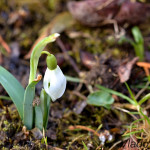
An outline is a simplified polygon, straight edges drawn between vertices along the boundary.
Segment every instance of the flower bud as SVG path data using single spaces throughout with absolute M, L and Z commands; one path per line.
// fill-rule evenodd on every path
M 49 54 L 51 55 L 48 55 L 46 59 L 47 65 L 50 70 L 53 70 L 57 68 L 57 62 L 56 58 L 53 54 Z

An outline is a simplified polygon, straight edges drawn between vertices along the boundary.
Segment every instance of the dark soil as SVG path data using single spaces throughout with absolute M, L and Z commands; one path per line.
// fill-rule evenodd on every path
M 120 83 L 119 77 L 117 71 L 118 67 L 126 61 L 129 62 L 135 57 L 134 48 L 128 43 L 119 46 L 113 26 L 109 24 L 101 27 L 90 27 L 83 25 L 76 21 L 70 25 L 65 25 L 65 19 L 63 23 L 58 19 L 51 25 L 51 21 L 61 14 L 63 18 L 63 12 L 67 10 L 67 3 L 70 0 L 45 0 L 41 2 L 40 0 L 27 1 L 11 0 L 13 1 L 1 0 L 0 5 L 0 34 L 11 49 L 11 54 L 7 53 L 4 47 L 0 43 L 1 61 L 1 65 L 13 74 L 21 83 L 25 87 L 27 87 L 30 68 L 30 60 L 24 58 L 29 51 L 36 40 L 43 33 L 45 28 L 48 35 L 58 22 L 66 27 L 61 32 L 59 40 L 48 45 L 46 49 L 57 56 L 58 63 L 65 75 L 79 78 L 85 82 L 68 82 L 66 91 L 62 98 L 51 104 L 50 111 L 46 133 L 47 141 L 47 146 L 42 139 L 42 133 L 37 129 L 35 129 L 28 131 L 24 128 L 15 106 L 11 101 L 0 99 L 0 149 L 7 150 L 22 150 L 26 149 L 33 150 L 48 149 L 57 150 L 61 149 L 74 150 L 81 150 L 85 149 L 83 141 L 89 150 L 99 150 L 103 147 L 107 150 L 118 141 L 125 139 L 122 136 L 126 129 L 123 125 L 130 125 L 133 120 L 128 114 L 114 108 L 116 104 L 128 103 L 126 101 L 116 96 L 115 101 L 110 110 L 103 107 L 98 107 L 86 104 L 86 99 L 91 91 L 96 91 L 97 89 L 95 85 L 99 84 L 117 91 L 129 96 L 129 93 L 124 83 Z M 133 93 L 136 95 L 141 89 L 134 85 L 146 85 L 146 82 L 142 79 L 145 78 L 145 73 L 143 69 L 135 65 L 134 64 L 129 80 L 127 81 Z M 145 46 L 145 61 L 150 62 L 149 52 L 150 46 L 150 21 L 147 19 L 144 23 L 136 24 L 141 30 L 144 38 Z M 132 38 L 131 29 L 134 25 L 127 24 L 119 25 L 119 27 L 124 29 L 126 36 Z M 38 71 L 43 76 L 46 68 L 45 56 L 41 56 Z M 105 144 L 102 146 L 102 140 L 93 132 L 89 132 L 89 128 L 93 129 L 106 139 Z M 42 86 L 42 82 L 39 82 L 36 88 L 36 97 L 39 97 Z M 0 85 L 0 95 L 8 96 L 5 90 Z M 123 144 L 121 141 L 114 149 L 120 148 Z M 87 129 L 78 128 L 77 125 L 87 127 Z M 112 135 L 112 139 L 110 141 L 108 135 Z M 144 95 L 149 91 L 145 90 Z M 69 126 L 74 126 L 74 131 L 73 129 Z M 146 105 L 150 104 L 148 101 Z M 47 29 L 47 23 L 49 27 Z M 103 126 L 99 128 L 101 124 Z

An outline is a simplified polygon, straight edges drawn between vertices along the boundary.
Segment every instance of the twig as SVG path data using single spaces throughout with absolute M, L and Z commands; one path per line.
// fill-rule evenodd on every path
M 150 105 L 149 105 L 145 107 L 144 110 L 150 109 Z
M 138 99 L 141 94 L 145 91 L 150 84 L 150 82 L 148 81 L 145 86 L 145 87 L 140 90 L 135 97 L 135 99 Z
M 59 37 L 56 41 L 59 46 L 63 52 L 66 57 L 65 59 L 69 61 L 71 62 L 69 63 L 73 66 L 74 70 L 78 73 L 79 76 L 80 72 L 80 71 L 75 62 L 68 54 L 66 49 L 63 43 L 60 39 Z
M 117 23 L 116 20 L 112 19 L 107 19 L 109 20 L 105 20 L 100 24 L 102 25 L 113 24 L 115 33 L 115 35 L 119 35 L 119 28 Z
M 148 75 L 150 74 L 148 69 L 150 69 L 150 63 L 142 62 L 137 62 L 136 64 L 138 65 L 136 66 L 143 67 L 145 72 L 146 76 L 150 76 Z
M 54 147 L 52 148 L 55 150 L 65 150 L 60 148 Z
M 135 115 L 131 114 L 130 111 L 127 110 L 122 108 L 116 107 L 114 105 L 114 108 L 124 112 L 129 114 L 130 115 L 136 120 L 138 119 Z
M 122 141 L 121 140 L 117 142 L 112 145 L 111 148 L 108 149 L 111 150 L 115 147 L 116 147 L 116 145 L 120 144 Z
M 114 103 L 113 106 L 116 107 L 129 109 L 133 110 L 137 110 L 137 107 L 131 104 L 127 103 Z
M 102 144 L 95 149 L 97 150 L 104 150 L 102 146 Z
M 91 132 L 95 135 L 99 137 L 101 135 L 94 130 L 85 126 L 77 125 L 75 126 L 69 126 L 69 130 L 80 129 L 85 130 Z
M 82 95 L 81 93 L 77 91 L 75 91 L 71 92 L 71 93 L 79 97 L 84 100 L 87 100 L 86 96 Z
M 67 148 L 67 150 L 70 150 L 71 145 L 76 141 L 83 137 L 82 133 L 80 136 L 79 134 L 79 136 L 74 138 L 70 143 L 69 141 L 69 144 Z

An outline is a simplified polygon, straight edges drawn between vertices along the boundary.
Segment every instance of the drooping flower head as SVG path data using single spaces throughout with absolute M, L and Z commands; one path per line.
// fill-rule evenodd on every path
M 44 88 L 47 94 L 51 97 L 52 101 L 54 101 L 59 98 L 64 94 L 66 87 L 66 78 L 60 68 L 57 64 L 57 61 L 54 55 L 50 54 L 51 55 L 48 55 L 46 60 L 47 62 L 47 66 L 48 66 L 45 73 L 43 85 L 44 85 Z

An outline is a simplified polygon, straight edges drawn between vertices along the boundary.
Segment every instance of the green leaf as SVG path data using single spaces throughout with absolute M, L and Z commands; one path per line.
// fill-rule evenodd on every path
M 141 119 L 138 119 L 132 122 L 130 126 L 134 124 L 144 120 L 144 118 L 139 118 Z
M 39 59 L 41 55 L 42 50 L 43 50 L 48 43 L 53 42 L 55 41 L 58 36 L 58 34 L 53 34 L 49 36 L 40 41 L 34 48 L 31 55 L 30 62 L 30 72 L 29 83 L 30 83 L 35 79 L 37 67 Z
M 42 132 L 43 129 L 43 116 L 42 111 L 40 106 L 35 106 L 35 127 L 39 128 Z
M 18 111 L 21 118 L 22 120 L 23 118 L 23 106 L 24 92 L 24 88 L 22 86 L 14 76 L 5 69 L 4 68 L 0 66 L 0 82 L 4 88 L 7 92 L 10 97 L 15 105 Z
M 85 150 L 88 150 L 88 148 L 84 142 L 82 140 L 82 143 L 84 147 Z
M 144 59 L 144 42 L 143 37 L 138 27 L 136 27 L 136 26 L 132 28 L 132 32 L 134 39 L 134 41 L 128 38 L 123 36 L 124 37 L 121 37 L 120 41 L 119 39 L 119 44 L 121 44 L 125 42 L 127 42 L 131 44 L 134 48 L 134 50 L 136 54 L 136 57 L 137 55 L 140 59 L 140 61 L 143 61 Z
M 136 26 L 132 28 L 132 33 L 134 37 L 135 42 L 138 43 L 142 43 L 143 45 L 144 39 L 143 41 L 143 37 L 138 27 Z
M 97 91 L 93 93 L 88 96 L 87 103 L 92 105 L 99 106 L 103 106 L 107 108 L 108 109 L 109 109 L 111 104 L 113 104 L 114 100 L 114 99 L 108 92 L 102 91 Z
M 106 88 L 100 85 L 96 85 L 96 87 L 107 92 L 118 96 L 126 100 L 130 103 L 134 105 L 136 105 L 136 103 L 131 99 L 125 95 L 119 92 Z
M 33 101 L 35 94 L 35 87 L 37 83 L 41 80 L 41 77 L 39 78 L 38 79 L 31 82 L 26 88 L 24 97 L 23 110 L 23 122 L 24 124 L 29 130 L 32 129 L 33 125 Z
M 150 126 L 150 121 L 149 117 L 142 112 L 141 107 L 139 111 L 139 112 L 147 121 Z
M 133 93 L 127 83 L 125 81 L 126 88 L 127 86 L 128 92 L 129 92 L 131 97 L 134 101 L 137 106 L 138 104 L 138 103 Z
M 51 100 L 50 96 L 48 99 L 47 97 L 47 111 L 45 116 L 46 116 L 44 120 L 44 126 L 45 130 L 47 127 L 49 114 L 51 101 Z
M 144 42 L 143 37 L 138 27 L 136 27 L 136 26 L 132 28 L 132 33 L 134 37 L 135 43 L 136 44 L 133 44 L 136 55 L 137 56 L 140 58 L 140 61 L 143 61 L 144 57 Z
M 136 56 L 138 56 L 140 61 L 143 61 L 144 59 L 144 45 L 142 44 L 137 44 L 139 43 L 136 44 L 135 42 L 135 45 L 133 45 L 135 52 Z
M 141 133 L 145 131 L 142 129 L 140 130 L 139 130 L 127 133 L 128 134 L 121 135 L 124 136 L 129 136 L 133 135 L 137 133 Z
M 130 43 L 132 45 L 136 44 L 134 42 L 134 41 L 124 36 L 122 36 L 118 42 L 119 45 L 120 43 L 120 45 L 124 43 Z
M 146 101 L 150 99 L 150 93 L 146 95 L 139 101 L 139 105 L 141 105 Z
M 11 100 L 11 98 L 7 96 L 0 96 L 0 99 L 7 100 Z
M 46 93 L 44 89 L 41 90 L 40 99 L 40 105 L 38 105 L 42 108 L 41 109 L 43 115 L 42 119 L 43 117 L 43 126 L 45 130 L 47 127 L 49 112 L 51 99 L 47 93 Z
M 65 76 L 67 80 L 67 81 L 72 82 L 76 82 L 77 83 L 84 82 L 79 78 L 73 77 L 65 75 Z

